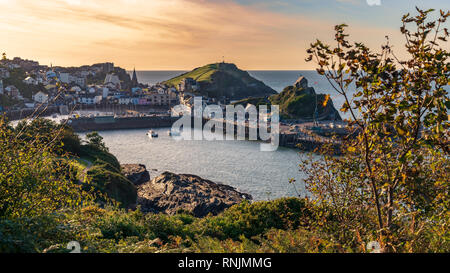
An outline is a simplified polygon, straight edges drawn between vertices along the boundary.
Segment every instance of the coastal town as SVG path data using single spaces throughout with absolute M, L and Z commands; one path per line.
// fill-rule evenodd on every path
M 27 118 L 38 112 L 48 116 L 69 115 L 70 125 L 77 131 L 86 131 L 141 128 L 170 127 L 174 120 L 170 115 L 173 106 L 183 104 L 191 110 L 194 106 L 194 97 L 201 97 L 203 105 L 215 104 L 224 109 L 226 105 L 240 103 L 247 109 L 258 104 L 252 96 L 239 101 L 231 96 L 205 95 L 205 84 L 192 78 L 189 73 L 178 76 L 175 83 L 169 81 L 152 85 L 140 83 L 135 70 L 131 73 L 109 62 L 73 67 L 64 67 L 41 65 L 37 62 L 16 57 L 10 60 L 4 56 L 0 63 L 0 111 L 12 120 Z M 283 92 L 293 92 L 289 88 L 316 98 L 316 104 L 323 105 L 321 113 L 314 109 L 306 116 L 282 116 L 280 124 L 280 145 L 288 147 L 295 147 L 302 143 L 305 150 L 314 150 L 319 144 L 328 143 L 339 144 L 329 136 L 346 135 L 348 129 L 331 103 L 327 105 L 329 98 L 322 98 L 326 101 L 319 103 L 317 97 L 322 95 L 316 94 L 314 88 L 308 86 L 307 78 L 301 77 Z M 234 64 L 221 63 L 216 65 L 229 69 L 238 70 Z M 220 86 L 221 89 L 236 89 L 236 87 Z M 299 108 L 311 107 L 311 105 L 299 105 Z M 195 74 L 199 68 L 190 73 Z M 264 87 L 263 83 L 256 82 Z
M 102 63 L 74 68 L 70 68 L 42 65 L 35 61 L 22 59 L 17 57 L 10 60 L 5 58 L 0 61 L 0 93 L 2 100 L 0 111 L 11 111 L 37 107 L 44 104 L 50 106 L 68 106 L 79 105 L 84 106 L 99 105 L 132 105 L 165 106 L 178 103 L 179 96 L 176 88 L 160 84 L 153 85 L 139 84 L 134 70 L 131 80 L 127 72 L 111 63 Z
M 200 84 L 191 77 L 182 78 L 175 86 L 165 83 L 157 83 L 153 85 L 139 83 L 135 69 L 131 73 L 109 62 L 95 64 L 78 67 L 65 67 L 41 65 L 37 62 L 16 57 L 10 60 L 4 56 L 0 63 L 0 111 L 12 120 L 26 118 L 37 109 L 45 109 L 45 115 L 54 114 L 66 115 L 81 110 L 98 110 L 102 112 L 110 112 L 121 115 L 126 114 L 147 113 L 162 113 L 169 114 L 170 108 L 181 103 L 192 108 L 194 101 L 194 97 L 200 95 L 195 93 L 200 90 Z M 202 99 L 205 104 L 218 104 L 224 106 L 231 101 L 225 95 L 219 98 L 202 95 Z

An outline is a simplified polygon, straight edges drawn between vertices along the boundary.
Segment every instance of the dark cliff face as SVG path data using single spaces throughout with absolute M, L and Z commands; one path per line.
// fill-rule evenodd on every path
M 220 71 L 220 70 L 211 75 L 211 82 L 201 82 L 200 84 L 202 92 L 211 97 L 225 97 L 234 100 L 258 96 L 266 96 L 276 94 L 276 91 L 271 88 L 267 86 L 262 82 L 252 78 L 247 72 L 235 70 L 240 74 L 244 74 L 244 77 L 239 76 L 234 74 L 227 71 Z
M 204 217 L 210 213 L 216 215 L 226 209 L 247 199 L 248 200 L 252 199 L 251 195 L 239 192 L 234 188 L 230 186 L 219 184 L 213 182 L 194 175 L 184 174 L 176 174 L 168 172 L 164 173 L 148 182 L 141 185 L 138 189 L 138 205 L 140 205 L 143 212 L 148 212 L 174 214 L 180 211 L 184 211 L 193 214 L 197 217 Z
M 114 68 L 114 73 L 118 76 L 121 82 L 122 88 L 123 89 L 128 90 L 132 88 L 133 86 L 132 80 L 129 74 L 125 69 L 117 67 Z
M 302 77 L 292 86 L 288 86 L 279 94 L 269 97 L 271 104 L 278 105 L 280 106 L 280 114 L 285 119 L 305 119 L 307 120 L 316 118 L 318 120 L 341 120 L 339 113 L 335 108 L 331 99 L 326 94 L 317 94 L 313 87 L 308 86 L 306 79 L 300 80 Z
M 146 166 L 141 164 L 122 164 L 121 166 L 122 174 L 135 185 L 137 186 L 147 182 L 150 181 L 150 175 L 146 168 Z
M 256 106 L 263 105 L 278 105 L 280 108 L 280 114 L 282 119 L 294 119 L 313 120 L 316 112 L 316 120 L 341 120 L 340 114 L 335 108 L 331 99 L 326 94 L 317 94 L 313 87 L 309 87 L 307 79 L 301 76 L 295 83 L 294 85 L 286 87 L 281 93 L 266 97 L 256 97 L 244 99 L 234 104 L 241 104 L 245 107 L 248 104 L 252 104 Z M 317 113 L 316 110 L 316 104 L 317 106 Z

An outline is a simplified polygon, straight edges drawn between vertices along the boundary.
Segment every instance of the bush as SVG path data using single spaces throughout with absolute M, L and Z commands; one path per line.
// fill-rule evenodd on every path
M 122 174 L 105 169 L 104 166 L 97 165 L 90 168 L 87 173 L 88 179 L 90 183 L 97 190 L 120 203 L 122 207 L 126 208 L 136 203 L 137 195 L 137 191 L 134 185 L 126 178 Z
M 66 225 L 62 224 L 64 216 L 60 214 L 52 214 L 48 215 L 28 218 L 13 219 L 15 220 L 0 219 L 0 253 L 31 253 L 40 252 L 54 244 L 54 242 L 63 242 L 67 244 L 72 236 Z
M 122 213 L 112 213 L 106 214 L 97 221 L 94 225 L 100 229 L 103 238 L 110 239 L 118 240 L 133 236 L 137 237 L 141 240 L 145 238 L 146 233 L 146 229 L 143 222 L 143 216 L 138 212 Z
M 183 238 L 193 237 L 194 233 L 189 225 L 193 223 L 197 220 L 194 216 L 184 214 L 180 214 L 172 216 L 161 214 L 149 214 L 146 218 L 146 225 L 150 233 L 150 238 L 158 238 L 166 242 L 169 241 L 169 237 L 174 236 L 179 236 Z
M 101 164 L 104 162 L 108 163 L 108 164 L 114 168 L 116 172 L 120 172 L 121 167 L 119 162 L 115 156 L 106 151 L 102 150 L 97 147 L 93 145 L 85 145 L 81 146 L 80 155 L 80 157 L 84 157 L 88 159 L 93 163 L 98 162 L 97 164 Z
M 306 204 L 304 200 L 296 198 L 284 198 L 272 201 L 262 201 L 251 204 L 245 201 L 238 205 L 233 206 L 216 217 L 208 217 L 202 220 L 202 223 L 205 235 L 215 237 L 222 239 L 231 238 L 237 240 L 243 235 L 248 238 L 261 234 L 272 228 L 282 229 L 297 228 L 303 222 L 302 218 L 307 218 L 311 217 L 311 212 L 306 208 Z

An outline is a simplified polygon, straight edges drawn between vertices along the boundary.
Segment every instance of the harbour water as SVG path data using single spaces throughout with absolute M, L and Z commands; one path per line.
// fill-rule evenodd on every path
M 261 152 L 259 142 L 241 141 L 175 141 L 167 135 L 168 129 L 154 129 L 160 136 L 155 139 L 150 139 L 145 135 L 148 129 L 108 131 L 99 132 L 103 137 L 106 144 L 121 163 L 138 163 L 145 164 L 153 177 L 165 171 L 197 175 L 203 178 L 233 186 L 240 190 L 251 194 L 255 200 L 264 200 L 290 196 L 304 195 L 303 175 L 299 170 L 298 164 L 308 155 L 297 150 L 279 147 L 276 152 Z M 252 76 L 262 81 L 280 93 L 285 87 L 294 83 L 300 75 L 305 76 L 318 93 L 330 94 L 337 108 L 343 103 L 325 79 L 314 71 L 248 71 Z M 156 84 L 185 72 L 183 71 L 137 71 L 138 81 L 149 84 Z M 289 182 L 292 178 L 296 180 L 296 188 Z
M 255 200 L 264 200 L 290 196 L 305 195 L 303 180 L 305 176 L 299 170 L 298 164 L 309 155 L 294 149 L 280 147 L 274 152 L 261 152 L 259 143 L 248 141 L 176 141 L 167 135 L 169 128 L 154 129 L 160 136 L 155 139 L 150 139 L 145 135 L 148 129 L 103 131 L 99 132 L 112 153 L 118 158 L 121 163 L 136 163 L 145 164 L 153 177 L 165 171 L 197 175 L 206 179 L 233 186 L 242 191 L 251 194 Z M 261 80 L 275 90 L 281 92 L 283 88 L 294 83 L 300 75 L 305 76 L 318 93 L 330 94 L 337 109 L 343 102 L 332 89 L 328 82 L 314 71 L 249 71 L 252 76 Z M 137 71 L 139 82 L 154 84 L 183 73 L 183 71 Z M 59 122 L 64 116 L 58 116 L 55 121 Z M 289 182 L 292 178 L 296 181 L 295 186 Z M 86 134 L 80 134 L 83 138 Z
M 259 142 L 243 141 L 177 141 L 168 136 L 169 127 L 162 129 L 153 129 L 159 134 L 159 138 L 151 139 L 146 136 L 147 129 L 137 130 L 104 131 L 100 133 L 112 153 L 118 158 L 121 163 L 138 163 L 145 164 L 150 171 L 152 178 L 165 171 L 188 174 L 194 174 L 206 179 L 233 186 L 242 191 L 251 194 L 255 200 L 264 200 L 297 195 L 293 185 L 288 182 L 293 177 L 297 182 L 297 190 L 300 194 L 304 193 L 302 181 L 304 177 L 299 171 L 298 165 L 302 159 L 309 155 L 300 153 L 296 150 L 281 147 L 275 152 L 261 152 Z

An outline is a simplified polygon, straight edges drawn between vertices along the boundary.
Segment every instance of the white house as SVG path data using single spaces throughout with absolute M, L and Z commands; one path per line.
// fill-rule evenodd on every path
M 79 77 L 73 76 L 75 77 L 70 77 L 69 80 L 71 83 L 74 83 L 78 85 L 83 87 L 86 86 L 86 78 L 84 77 Z
M 33 78 L 30 76 L 26 78 L 22 81 L 25 83 L 29 85 L 37 85 L 38 83 L 38 81 Z
M 79 97 L 79 103 L 84 104 L 90 105 L 94 104 L 94 98 L 96 97 L 87 95 L 85 96 Z
M 33 100 L 36 102 L 40 103 L 44 103 L 48 102 L 48 97 L 49 99 L 48 95 L 40 91 L 39 92 L 33 95 Z
M 94 103 L 97 104 L 101 103 L 101 102 L 103 98 L 103 97 L 99 95 L 100 96 L 95 96 L 94 99 Z
M 127 105 L 132 103 L 132 98 L 128 97 L 120 97 L 118 101 L 120 103 L 118 104 Z
M 27 102 L 24 103 L 24 104 L 26 108 L 34 108 L 35 107 L 35 103 Z

